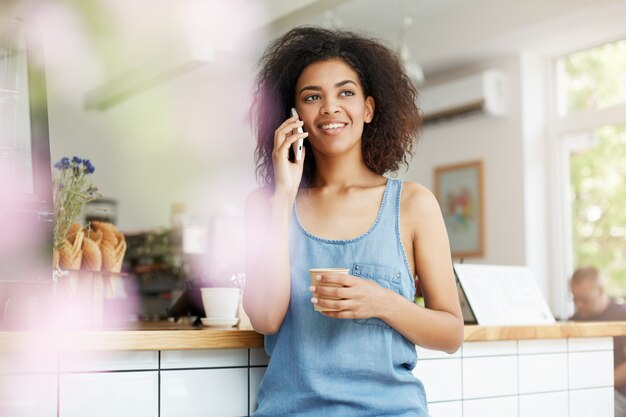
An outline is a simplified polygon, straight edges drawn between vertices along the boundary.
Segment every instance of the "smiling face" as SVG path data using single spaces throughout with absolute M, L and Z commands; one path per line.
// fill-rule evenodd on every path
M 374 101 L 372 97 L 366 97 L 357 74 L 353 68 L 340 59 L 333 59 L 312 63 L 303 70 L 296 84 L 295 98 L 296 108 L 305 128 L 309 133 L 308 139 L 313 149 L 327 155 L 334 155 L 344 153 L 352 149 L 359 149 L 364 125 L 372 120 L 374 109 Z

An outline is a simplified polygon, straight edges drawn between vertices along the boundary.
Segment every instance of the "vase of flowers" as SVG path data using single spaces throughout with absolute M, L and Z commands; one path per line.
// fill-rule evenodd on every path
M 67 259 L 65 268 L 68 264 L 71 269 L 79 269 L 81 252 L 82 240 L 82 234 L 72 226 L 86 203 L 95 199 L 100 196 L 96 187 L 87 182 L 87 176 L 93 173 L 95 169 L 93 165 L 89 160 L 75 156 L 72 158 L 64 157 L 54 164 L 53 181 L 54 218 L 53 236 L 54 246 L 53 258 L 54 268 L 59 268 L 60 258 Z

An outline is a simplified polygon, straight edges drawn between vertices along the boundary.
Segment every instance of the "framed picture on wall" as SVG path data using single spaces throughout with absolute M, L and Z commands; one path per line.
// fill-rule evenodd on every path
M 481 160 L 450 165 L 435 167 L 434 173 L 435 195 L 441 207 L 450 242 L 452 255 L 454 258 L 473 257 L 484 257 L 484 205 L 483 182 L 483 165 Z

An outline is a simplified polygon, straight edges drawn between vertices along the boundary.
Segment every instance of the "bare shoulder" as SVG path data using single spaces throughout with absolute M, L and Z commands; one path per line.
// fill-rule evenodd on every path
M 401 208 L 403 212 L 413 215 L 430 216 L 435 215 L 439 216 L 441 214 L 439 205 L 433 193 L 426 187 L 421 184 L 414 182 L 405 182 L 403 184 L 403 188 L 401 202 Z
M 265 201 L 269 200 L 272 194 L 270 189 L 267 185 L 262 187 L 259 187 L 251 191 L 248 195 L 246 201 L 251 203 Z
M 245 209 L 246 217 L 255 213 L 258 215 L 265 212 L 269 209 L 269 204 L 272 193 L 271 189 L 267 186 L 263 186 L 255 189 L 251 191 L 248 195 L 246 199 L 245 205 Z

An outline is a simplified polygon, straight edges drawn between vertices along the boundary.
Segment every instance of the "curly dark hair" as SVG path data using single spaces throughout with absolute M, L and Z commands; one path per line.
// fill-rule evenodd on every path
M 363 127 L 362 150 L 364 162 L 369 169 L 378 174 L 397 171 L 400 164 L 408 164 L 407 157 L 411 154 L 421 126 L 421 116 L 417 106 L 417 91 L 396 54 L 379 40 L 349 31 L 330 30 L 314 27 L 296 27 L 277 39 L 269 46 L 260 60 L 251 110 L 253 122 L 257 135 L 255 155 L 257 178 L 265 185 L 274 186 L 274 174 L 272 155 L 275 129 L 290 115 L 288 110 L 295 105 L 295 90 L 297 81 L 305 67 L 316 62 L 339 58 L 352 67 L 358 75 L 366 97 L 373 96 L 375 103 L 374 119 Z M 315 171 L 314 158 L 305 158 L 302 183 L 308 185 Z M 305 140 L 306 153 L 312 155 L 310 145 Z

